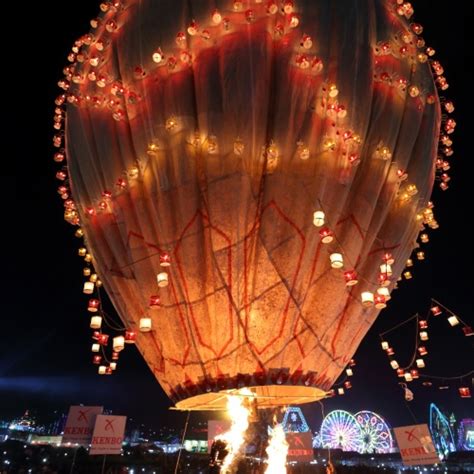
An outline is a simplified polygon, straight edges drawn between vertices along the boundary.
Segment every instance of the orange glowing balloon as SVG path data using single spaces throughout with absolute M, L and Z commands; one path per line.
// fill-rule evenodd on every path
M 324 398 L 389 298 L 390 292 L 403 269 L 423 225 L 438 226 L 428 203 L 435 176 L 438 138 L 441 122 L 440 103 L 419 25 L 410 25 L 411 5 L 390 0 L 373 2 L 317 0 L 279 1 L 176 1 L 129 0 L 106 2 L 90 33 L 75 43 L 61 86 L 67 91 L 57 100 L 60 116 L 66 102 L 65 148 L 68 178 L 73 199 L 65 199 L 67 221 L 81 225 L 94 266 L 127 330 L 136 332 L 136 345 L 166 393 L 182 409 L 216 409 L 225 406 L 225 392 L 248 386 L 257 394 L 259 406 L 286 405 Z M 60 132 L 54 140 L 62 155 L 63 139 Z M 437 84 L 444 88 L 443 76 L 436 75 Z

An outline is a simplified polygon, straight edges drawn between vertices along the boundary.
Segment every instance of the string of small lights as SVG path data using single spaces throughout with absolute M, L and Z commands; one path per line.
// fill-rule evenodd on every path
M 401 384 L 406 386 L 405 382 L 413 382 L 414 379 L 423 378 L 422 386 L 429 387 L 434 383 L 430 380 L 457 381 L 459 393 L 462 398 L 470 398 L 471 394 L 470 387 L 463 382 L 474 372 L 473 370 L 459 376 L 435 376 L 419 372 L 427 366 L 424 357 L 429 353 L 427 348 L 429 337 L 428 330 L 430 318 L 435 318 L 446 312 L 446 321 L 453 327 L 460 325 L 465 337 L 474 335 L 472 328 L 453 311 L 435 299 L 431 299 L 431 305 L 426 315 L 422 319 L 417 313 L 387 330 L 379 334 L 382 348 L 388 356 L 392 369 L 396 370 L 398 377 L 402 378 L 406 381 Z M 398 329 L 415 320 L 415 338 L 414 351 L 409 363 L 402 368 L 394 357 L 395 351 L 389 342 L 386 336 L 392 333 Z M 439 386 L 441 390 L 449 388 L 445 383 Z

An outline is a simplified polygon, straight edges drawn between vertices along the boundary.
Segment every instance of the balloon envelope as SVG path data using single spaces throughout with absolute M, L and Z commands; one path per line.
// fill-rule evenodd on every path
M 81 40 L 70 75 L 66 136 L 69 177 L 77 209 L 65 217 L 81 224 L 98 273 L 125 327 L 138 331 L 140 318 L 151 318 L 152 331 L 137 334 L 137 346 L 166 393 L 181 409 L 216 409 L 224 407 L 226 391 L 252 386 L 260 406 L 302 403 L 323 398 L 347 364 L 386 301 L 385 296 L 370 302 L 382 284 L 391 291 L 416 241 L 432 189 L 440 121 L 439 99 L 420 40 L 395 1 L 309 0 L 277 3 L 252 1 L 132 1 L 104 4 L 100 19 L 93 22 L 93 30 Z M 389 252 L 395 259 L 389 268 L 380 268 Z M 150 297 L 158 296 L 161 304 L 150 306 Z M 312 224 L 315 210 L 322 213 Z

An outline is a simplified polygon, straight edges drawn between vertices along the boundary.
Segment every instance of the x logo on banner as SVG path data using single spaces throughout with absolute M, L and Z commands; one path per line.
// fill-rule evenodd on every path
M 421 440 L 414 434 L 414 432 L 416 429 L 416 427 L 409 431 L 405 431 L 405 434 L 407 434 L 407 440 L 410 442 L 414 440 L 418 441 L 421 445 L 422 444 Z
M 113 424 L 115 420 L 116 419 L 105 419 L 105 431 L 112 430 L 114 433 L 114 428 Z
M 87 414 L 90 411 L 88 410 L 79 410 L 79 415 L 77 419 L 78 422 L 82 420 L 86 423 L 88 423 Z

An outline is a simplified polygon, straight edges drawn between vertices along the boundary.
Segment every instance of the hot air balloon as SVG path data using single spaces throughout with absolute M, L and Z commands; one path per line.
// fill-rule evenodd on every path
M 448 87 L 442 69 L 421 37 L 422 27 L 412 21 L 412 5 L 404 1 L 308 0 L 212 0 L 188 1 L 117 0 L 100 4 L 101 15 L 91 21 L 92 30 L 74 43 L 60 86 L 65 89 L 56 101 L 54 146 L 66 220 L 79 227 L 75 235 L 85 239 L 81 254 L 97 280 L 88 279 L 83 291 L 97 296 L 101 282 L 123 322 L 124 331 L 114 335 L 114 361 L 127 342 L 135 343 L 162 387 L 179 410 L 222 409 L 227 395 L 245 387 L 256 395 L 258 407 L 306 403 L 325 397 L 390 296 L 421 231 L 438 227 L 429 201 L 436 174 L 447 170 L 455 121 L 449 117 L 453 103 L 440 100 L 437 90 Z M 98 340 L 110 331 L 103 327 L 94 337 Z M 124 339 L 125 330 L 134 334 L 133 340 Z M 443 141 L 438 154 L 440 127 Z

